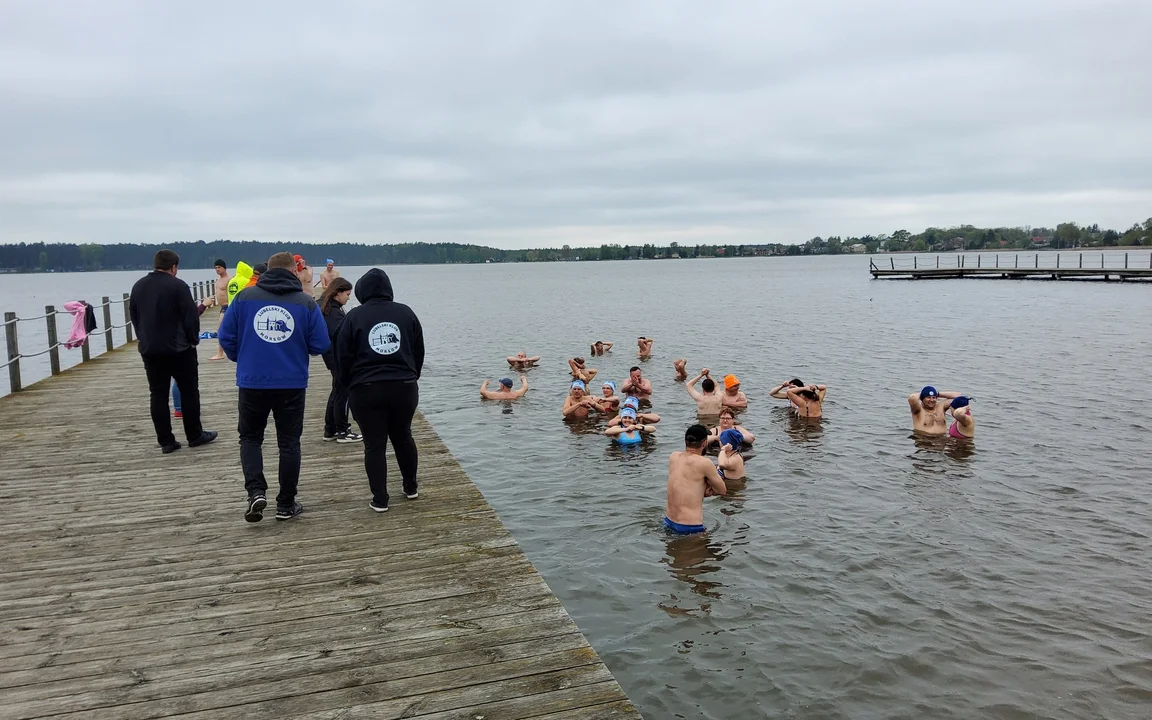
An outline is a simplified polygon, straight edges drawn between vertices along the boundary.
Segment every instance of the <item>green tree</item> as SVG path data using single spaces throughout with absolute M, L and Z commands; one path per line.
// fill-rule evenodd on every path
M 1076 223 L 1072 222 L 1058 224 L 1054 239 L 1054 243 L 1057 248 L 1071 248 L 1076 247 L 1080 244 L 1081 234 L 1081 229 Z
M 42 271 L 46 271 L 48 267 L 48 253 L 42 250 L 39 254 L 39 269 Z

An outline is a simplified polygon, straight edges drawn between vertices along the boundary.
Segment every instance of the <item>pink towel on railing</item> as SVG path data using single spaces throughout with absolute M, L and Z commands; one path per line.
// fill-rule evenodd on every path
M 85 321 L 88 304 L 83 301 L 69 301 L 64 304 L 64 311 L 74 314 L 74 322 L 68 339 L 64 344 L 65 348 L 72 349 L 82 346 L 88 334 Z

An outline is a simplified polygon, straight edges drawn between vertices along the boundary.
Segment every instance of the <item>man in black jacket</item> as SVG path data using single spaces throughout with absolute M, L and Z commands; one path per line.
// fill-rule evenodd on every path
M 418 453 L 411 431 L 411 423 L 418 404 L 418 381 L 421 375 L 425 351 L 421 323 L 408 305 L 394 302 L 390 279 L 381 269 L 371 269 L 356 283 L 355 294 L 361 305 L 349 312 L 337 333 L 334 346 L 338 378 L 349 391 L 349 403 L 362 432 L 365 449 L 365 467 L 373 497 L 369 505 L 376 513 L 388 510 L 386 447 L 390 439 L 402 477 L 404 495 L 410 499 L 418 498 L 417 479 Z
M 199 340 L 199 313 L 186 283 L 177 279 L 179 256 L 170 250 L 161 250 L 154 256 L 154 271 L 138 281 L 133 287 L 130 297 L 130 316 L 138 338 L 138 346 L 146 371 L 150 393 L 150 411 L 159 444 L 166 455 L 182 447 L 173 435 L 168 400 L 171 382 L 174 378 L 182 397 L 183 426 L 189 445 L 193 447 L 210 443 L 217 437 L 217 432 L 204 430 L 201 424 L 196 347 Z

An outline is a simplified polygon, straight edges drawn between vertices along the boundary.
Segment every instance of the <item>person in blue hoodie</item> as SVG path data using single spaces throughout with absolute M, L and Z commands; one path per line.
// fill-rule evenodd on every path
M 269 258 L 267 271 L 262 274 L 256 285 L 240 291 L 233 300 L 218 331 L 220 344 L 228 358 L 236 363 L 241 461 L 248 498 L 245 519 L 250 522 L 261 521 L 266 503 L 267 484 L 263 470 L 262 444 L 269 413 L 274 417 L 279 451 L 279 486 L 276 520 L 287 520 L 299 515 L 303 508 L 296 498 L 301 462 L 300 438 L 302 434 L 310 355 L 319 355 L 327 351 L 331 345 L 326 321 L 311 294 L 304 291 L 295 271 L 296 263 L 291 253 L 278 253 Z

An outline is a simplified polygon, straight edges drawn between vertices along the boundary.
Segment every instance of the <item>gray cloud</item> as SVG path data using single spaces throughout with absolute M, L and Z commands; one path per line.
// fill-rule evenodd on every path
M 1152 213 L 1152 89 L 1147 78 L 1152 5 L 1144 0 L 929 3 L 842 0 L 781 7 L 745 2 L 327 2 L 107 2 L 69 5 L 7 0 L 0 16 L 0 241 L 168 241 L 218 238 L 392 242 L 411 240 L 479 242 L 508 247 L 615 242 L 794 242 L 818 235 L 875 233 L 951 224 L 1046 224 L 1074 220 L 1123 227 Z

